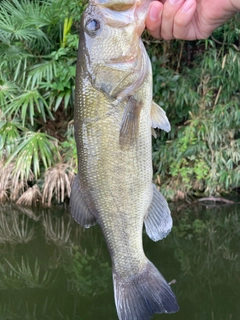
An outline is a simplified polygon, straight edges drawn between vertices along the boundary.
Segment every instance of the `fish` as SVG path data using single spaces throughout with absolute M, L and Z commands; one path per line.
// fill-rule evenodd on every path
M 155 241 L 161 240 L 168 235 L 172 227 L 172 218 L 167 202 L 152 182 L 153 173 L 152 164 L 152 128 L 160 128 L 166 131 L 170 131 L 170 125 L 165 112 L 152 99 L 152 74 L 151 63 L 141 39 L 150 0 L 90 0 L 81 18 L 80 25 L 80 36 L 77 63 L 75 98 L 74 125 L 78 159 L 78 172 L 72 186 L 70 200 L 71 214 L 75 221 L 86 228 L 100 224 L 111 257 L 115 304 L 119 320 L 148 320 L 156 313 L 170 313 L 177 312 L 179 308 L 175 295 L 165 279 L 144 253 L 142 240 L 143 224 L 148 236 Z

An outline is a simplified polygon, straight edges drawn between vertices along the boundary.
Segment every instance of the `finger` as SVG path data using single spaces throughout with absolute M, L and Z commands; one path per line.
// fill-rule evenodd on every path
M 196 0 L 186 0 L 176 14 L 174 19 L 173 32 L 173 36 L 178 39 L 190 40 L 194 40 L 199 38 L 197 30 L 196 19 L 194 19 L 194 15 L 196 11 L 197 3 L 196 5 Z
M 146 26 L 152 36 L 158 39 L 161 39 L 160 35 L 161 17 L 163 9 L 163 4 L 157 1 L 153 1 L 150 5 L 149 12 L 146 21 Z
M 167 0 L 164 5 L 162 16 L 161 33 L 161 37 L 165 39 L 165 40 L 169 40 L 174 38 L 173 31 L 174 22 L 174 18 L 176 14 L 179 9 L 183 4 L 186 1 L 184 0 Z

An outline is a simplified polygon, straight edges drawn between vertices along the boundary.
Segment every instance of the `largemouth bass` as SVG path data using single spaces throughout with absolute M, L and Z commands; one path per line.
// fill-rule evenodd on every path
M 145 22 L 149 1 L 117 0 L 91 0 L 82 16 L 77 67 L 75 113 L 74 120 L 78 157 L 78 174 L 73 183 L 70 202 L 72 215 L 77 222 L 87 228 L 97 223 L 101 226 L 112 260 L 114 291 L 116 308 L 120 320 L 147 320 L 155 313 L 169 313 L 176 312 L 178 308 L 175 296 L 170 287 L 161 274 L 147 258 L 143 250 L 142 237 L 143 222 L 150 238 L 156 241 L 166 237 L 172 226 L 172 220 L 166 200 L 152 183 L 151 127 L 157 127 L 169 131 L 170 126 L 164 111 L 152 101 L 152 81 L 151 64 L 140 37 L 145 27 Z

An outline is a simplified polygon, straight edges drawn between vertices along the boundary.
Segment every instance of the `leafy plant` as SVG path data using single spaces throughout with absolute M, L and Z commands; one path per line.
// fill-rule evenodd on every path
M 73 172 L 72 173 L 72 168 L 67 165 L 68 164 L 59 163 L 47 170 L 45 174 L 45 179 L 43 187 L 43 203 L 46 201 L 49 207 L 51 203 L 54 196 L 58 203 L 63 202 L 66 196 L 69 198 L 70 197 L 71 187 L 72 182 L 75 176 Z
M 74 140 L 73 125 L 73 114 L 77 52 L 80 16 L 86 5 L 86 0 L 2 0 L 0 8 L 0 195 L 0 202 L 10 199 L 15 201 L 35 183 L 43 193 L 44 202 L 50 204 L 53 199 L 60 202 L 69 197 L 72 172 L 77 172 L 77 153 Z M 240 141 L 240 104 L 239 81 L 240 60 L 239 41 L 240 17 L 238 13 L 233 19 L 216 30 L 210 39 L 199 41 L 155 41 L 145 34 L 144 39 L 152 62 L 153 72 L 153 88 L 154 100 L 167 112 L 172 128 L 168 134 L 158 131 L 158 137 L 153 142 L 153 158 L 155 182 L 161 185 L 161 190 L 167 197 L 174 199 L 192 194 L 198 196 L 204 194 L 212 195 L 230 192 L 239 186 L 240 176 L 240 155 L 239 151 Z
M 32 187 L 29 187 L 21 196 L 17 201 L 17 204 L 21 205 L 30 206 L 34 205 L 42 199 L 42 196 L 38 186 L 36 184 Z
M 239 90 L 240 84 L 239 73 L 240 61 L 239 40 L 237 34 L 240 24 L 240 18 L 238 14 L 235 18 L 223 27 L 219 28 L 209 40 L 187 43 L 189 42 L 175 41 L 167 44 L 163 42 L 157 49 L 155 44 L 148 47 L 153 66 L 154 90 L 155 101 L 159 103 L 166 111 L 172 127 L 171 133 L 167 134 L 160 132 L 158 137 L 153 143 L 153 159 L 155 174 L 161 182 L 162 192 L 169 196 L 177 195 L 178 191 L 183 192 L 185 195 L 189 193 L 200 195 L 204 193 L 209 195 L 220 194 L 238 187 L 240 180 L 239 167 L 240 155 L 239 151 L 240 135 L 240 95 Z M 177 47 L 180 51 L 175 54 Z
M 15 170 L 20 173 L 22 180 L 25 178 L 28 179 L 30 172 L 31 168 L 33 168 L 33 172 L 36 177 L 40 174 L 40 158 L 41 156 L 42 164 L 46 167 L 51 166 L 54 160 L 54 157 L 58 155 L 56 151 L 56 143 L 54 146 L 54 139 L 44 133 L 38 132 L 28 132 L 24 137 L 24 139 L 18 146 L 8 159 L 7 163 L 11 162 L 16 156 L 17 161 L 15 163 Z
M 41 188 L 44 177 L 44 172 L 63 157 L 67 159 L 66 153 L 64 148 L 59 149 L 59 142 L 63 142 L 67 130 L 68 122 L 72 120 L 73 112 L 73 95 L 75 79 L 76 50 L 78 44 L 76 31 L 78 21 L 85 4 L 76 0 L 72 1 L 58 0 L 33 1 L 29 0 L 18 1 L 2 0 L 0 10 L 0 103 L 1 107 L 0 120 L 0 154 L 2 161 L 0 168 L 0 202 L 10 198 L 16 201 L 27 188 L 29 193 L 34 190 L 29 188 L 29 181 L 36 182 Z M 62 119 L 66 119 L 64 123 Z
M 109 287 L 109 281 L 111 278 L 111 268 L 107 262 L 103 262 L 98 258 L 96 252 L 92 255 L 85 253 L 83 253 L 76 247 L 73 248 L 72 262 L 65 271 L 71 276 L 68 282 L 69 289 L 80 294 L 84 296 L 92 296 L 97 294 L 101 294 L 107 291 Z

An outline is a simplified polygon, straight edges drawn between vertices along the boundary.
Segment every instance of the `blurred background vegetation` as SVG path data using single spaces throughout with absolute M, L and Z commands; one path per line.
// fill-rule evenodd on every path
M 0 8 L 0 202 L 12 200 L 22 204 L 31 204 L 40 201 L 49 205 L 53 202 L 63 202 L 69 198 L 71 182 L 77 169 L 77 161 L 73 130 L 73 118 L 75 75 L 80 17 L 85 5 L 85 0 L 2 0 Z M 225 194 L 238 189 L 240 184 L 240 17 L 239 13 L 229 22 L 216 30 L 211 38 L 201 41 L 157 41 L 150 37 L 146 32 L 143 37 L 152 62 L 154 84 L 153 89 L 154 99 L 167 112 L 172 128 L 169 134 L 159 131 L 158 136 L 153 142 L 154 179 L 168 199 L 176 199 L 192 195 L 196 196 Z

